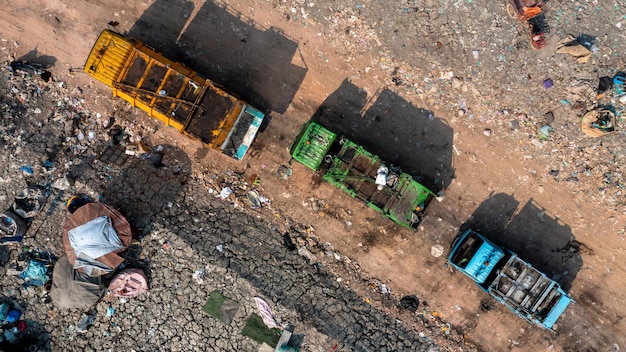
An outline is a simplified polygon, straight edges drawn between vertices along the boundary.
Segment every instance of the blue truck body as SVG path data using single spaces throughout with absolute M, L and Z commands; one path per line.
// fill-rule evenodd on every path
M 522 318 L 541 327 L 552 330 L 557 320 L 563 313 L 572 300 L 556 281 L 549 278 L 512 252 L 508 250 L 500 248 L 475 231 L 467 230 L 458 235 L 452 245 L 448 260 L 450 264 L 476 282 L 481 288 Z

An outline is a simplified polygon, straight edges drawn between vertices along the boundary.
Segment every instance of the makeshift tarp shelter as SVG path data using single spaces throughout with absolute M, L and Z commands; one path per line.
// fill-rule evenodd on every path
M 67 220 L 63 230 L 63 240 L 65 252 L 69 262 L 74 268 L 83 272 L 90 276 L 98 276 L 112 272 L 125 260 L 117 254 L 127 248 L 132 238 L 132 229 L 128 221 L 116 210 L 102 203 L 88 203 L 75 211 Z
M 101 283 L 101 277 L 92 277 L 82 272 L 75 270 L 72 264 L 70 264 L 67 256 L 63 256 L 57 262 L 53 271 L 53 277 L 51 293 L 50 293 L 53 303 L 60 308 L 69 308 L 86 309 L 94 305 L 99 299 L 107 287 Z

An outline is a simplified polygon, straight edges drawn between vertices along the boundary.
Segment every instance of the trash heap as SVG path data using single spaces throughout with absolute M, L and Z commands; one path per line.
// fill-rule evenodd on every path
M 135 268 L 123 269 L 124 259 L 120 254 L 128 248 L 133 237 L 133 230 L 129 222 L 116 210 L 102 203 L 88 202 L 74 210 L 67 220 L 63 230 L 63 242 L 66 256 L 61 257 L 54 269 L 51 293 L 52 301 L 61 308 L 70 308 L 87 309 L 91 307 L 106 294 L 116 297 L 135 297 L 147 291 L 147 277 L 141 269 Z M 68 203 L 68 208 L 73 208 L 73 202 L 84 202 L 80 196 Z
M 24 309 L 16 302 L 12 301 L 6 297 L 2 297 L 0 300 L 0 324 L 0 350 L 5 351 L 14 351 L 25 350 L 25 347 L 35 346 L 34 352 L 37 350 L 37 344 L 36 339 L 33 339 L 32 336 L 27 336 L 27 329 L 28 325 L 27 321 L 23 319 L 23 313 Z

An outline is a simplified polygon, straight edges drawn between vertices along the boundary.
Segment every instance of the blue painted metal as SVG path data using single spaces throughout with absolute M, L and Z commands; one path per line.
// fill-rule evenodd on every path
M 570 303 L 575 302 L 559 287 L 559 292 L 561 295 L 561 299 L 557 303 L 551 310 L 547 317 L 542 322 L 543 326 L 548 329 L 552 329 L 557 320 L 563 313 Z
M 568 306 L 573 301 L 555 280 L 550 279 L 545 275 L 510 251 L 501 249 L 481 235 L 472 230 L 467 230 L 457 236 L 453 243 L 448 259 L 449 263 L 479 284 L 481 288 L 522 318 L 541 327 L 552 330 L 556 322 Z
M 254 117 L 244 137 L 242 143 L 238 147 L 234 155 L 237 160 L 242 160 L 250 146 L 256 137 L 258 131 L 264 119 L 265 115 L 260 111 L 248 105 L 243 112 L 253 116 Z

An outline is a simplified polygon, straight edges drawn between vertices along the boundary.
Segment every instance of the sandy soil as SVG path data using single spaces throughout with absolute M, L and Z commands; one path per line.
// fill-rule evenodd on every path
M 232 169 L 260 177 L 263 193 L 272 199 L 273 214 L 284 214 L 313 226 L 321 240 L 331 242 L 337 251 L 357 261 L 365 277 L 381 279 L 397 294 L 416 294 L 456 330 L 484 350 L 539 351 L 609 351 L 626 347 L 624 293 L 626 277 L 622 263 L 626 254 L 619 230 L 625 228 L 623 214 L 613 212 L 563 184 L 536 172 L 546 168 L 539 159 L 521 154 L 515 137 L 486 134 L 425 102 L 397 95 L 378 83 L 379 68 L 368 66 L 371 59 L 362 55 L 349 61 L 323 39 L 330 34 L 317 27 L 307 27 L 286 19 L 275 1 L 230 1 L 228 7 L 200 1 L 171 3 L 166 6 L 153 1 L 67 1 L 15 0 L 4 5 L 0 15 L 0 44 L 15 57 L 50 64 L 56 79 L 81 87 L 92 97 L 92 109 L 109 115 L 115 112 L 106 88 L 83 74 L 68 76 L 68 69 L 81 66 L 99 32 L 111 21 L 119 21 L 118 30 L 134 35 L 171 57 L 177 58 L 226 86 L 254 104 L 272 111 L 272 121 L 244 162 L 236 162 L 177 136 L 175 142 L 197 162 L 214 170 Z M 279 166 L 289 161 L 288 147 L 302 124 L 315 115 L 343 134 L 359 134 L 361 143 L 383 149 L 401 161 L 405 170 L 424 177 L 424 182 L 436 190 L 444 190 L 445 200 L 432 205 L 422 227 L 417 233 L 400 228 L 326 183 L 318 184 L 313 172 L 294 162 L 292 177 L 284 181 L 274 175 Z M 440 243 L 446 250 L 463 223 L 479 228 L 494 240 L 518 252 L 549 275 L 558 279 L 577 302 L 561 317 L 555 334 L 530 326 L 488 298 L 471 281 L 445 265 L 445 256 L 434 258 L 430 247 Z M 381 305 L 372 291 L 362 291 L 363 296 Z M 149 121 L 146 116 L 132 115 L 140 123 Z M 403 321 L 410 326 L 413 316 L 403 315 Z

